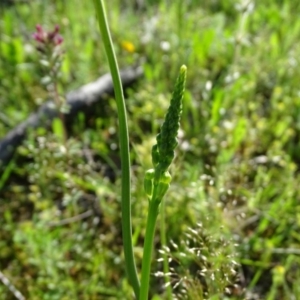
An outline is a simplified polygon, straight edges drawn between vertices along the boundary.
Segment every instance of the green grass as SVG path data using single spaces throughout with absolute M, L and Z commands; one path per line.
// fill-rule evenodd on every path
M 300 219 L 300 118 L 299 69 L 300 5 L 295 1 L 258 0 L 252 8 L 237 7 L 235 1 L 185 1 L 144 1 L 147 5 L 137 13 L 133 1 L 107 1 L 107 11 L 120 68 L 133 64 L 143 64 L 145 76 L 133 89 L 127 91 L 126 105 L 128 110 L 132 166 L 132 202 L 133 240 L 138 270 L 140 271 L 148 201 L 143 189 L 143 174 L 151 165 L 151 149 L 168 106 L 174 81 L 181 63 L 187 64 L 188 76 L 179 143 L 174 164 L 171 169 L 173 180 L 165 200 L 166 231 L 169 249 L 161 249 L 159 227 L 155 236 L 156 260 L 152 263 L 151 298 L 165 300 L 162 258 L 165 253 L 170 259 L 173 299 L 243 299 L 256 295 L 262 299 L 300 299 L 299 245 Z M 10 168 L 0 174 L 0 270 L 27 299 L 133 299 L 133 292 L 126 278 L 121 234 L 120 167 L 118 156 L 116 126 L 116 106 L 113 99 L 109 99 L 93 116 L 79 115 L 69 132 L 70 137 L 64 147 L 55 135 L 42 129 L 30 132 L 27 139 L 19 149 Z M 62 94 L 95 79 L 109 70 L 101 42 L 91 1 L 33 1 L 0 8 L 0 137 L 4 135 L 47 100 L 48 95 L 40 81 L 42 72 L 31 36 L 37 22 L 50 28 L 60 23 L 65 52 L 59 89 Z M 6 286 L 0 283 L 0 299 L 16 299 Z M 62 221 L 89 211 L 88 217 L 66 224 Z M 82 149 L 92 154 L 93 161 L 88 164 Z M 134 44 L 134 52 L 126 51 L 125 42 Z M 225 290 L 232 291 L 224 297 Z

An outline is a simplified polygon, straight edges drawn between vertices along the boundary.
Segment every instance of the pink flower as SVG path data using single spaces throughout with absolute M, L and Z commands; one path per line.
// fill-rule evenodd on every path
M 63 42 L 63 38 L 59 33 L 59 29 L 60 29 L 59 25 L 55 25 L 55 27 L 53 31 L 45 31 L 41 25 L 37 23 L 36 27 L 36 31 L 32 36 L 40 45 L 39 46 L 39 47 L 43 46 L 41 44 L 46 45 L 58 46 L 59 45 Z
M 40 43 L 45 43 L 47 38 L 47 33 L 45 32 L 40 24 L 38 24 L 37 23 L 36 28 L 37 31 L 32 35 L 35 40 Z

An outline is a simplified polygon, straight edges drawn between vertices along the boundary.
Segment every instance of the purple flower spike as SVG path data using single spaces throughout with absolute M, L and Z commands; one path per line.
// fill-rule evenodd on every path
M 63 40 L 62 36 L 59 33 L 60 28 L 59 25 L 55 25 L 55 27 L 53 31 L 45 31 L 41 25 L 37 23 L 36 27 L 36 31 L 32 36 L 39 44 L 39 49 L 42 45 L 40 44 L 51 46 L 51 45 L 55 47 L 56 46 L 60 45 L 63 41 Z

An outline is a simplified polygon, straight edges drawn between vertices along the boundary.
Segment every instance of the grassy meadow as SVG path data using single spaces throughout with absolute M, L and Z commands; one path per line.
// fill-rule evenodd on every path
M 237 1 L 231 0 L 173 0 L 110 0 L 105 2 L 112 36 L 120 68 L 142 65 L 145 75 L 126 92 L 132 167 L 132 200 L 133 240 L 137 266 L 140 272 L 148 203 L 143 187 L 144 174 L 151 166 L 151 149 L 169 104 L 172 89 L 181 64 L 185 64 L 188 70 L 179 141 L 171 171 L 173 180 L 165 199 L 164 213 L 168 247 L 161 247 L 160 218 L 156 230 L 151 282 L 150 300 L 169 299 L 166 291 L 162 257 L 169 257 L 172 299 L 210 299 L 287 300 L 300 299 L 300 17 L 300 2 L 292 0 Z M 135 299 L 125 273 L 121 226 L 120 167 L 116 103 L 112 97 L 99 104 L 91 116 L 80 112 L 67 128 L 67 139 L 63 141 L 54 127 L 31 130 L 8 164 L 0 169 L 0 299 L 58 300 Z M 64 40 L 61 47 L 64 51 L 57 92 L 62 95 L 94 80 L 109 70 L 94 12 L 93 1 L 65 0 L 0 1 L 0 139 L 51 98 L 45 86 L 45 73 L 32 35 L 38 23 L 51 31 L 57 23 Z

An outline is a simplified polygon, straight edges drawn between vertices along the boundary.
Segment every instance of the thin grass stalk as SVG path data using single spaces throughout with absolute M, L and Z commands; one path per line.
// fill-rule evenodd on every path
M 126 110 L 122 85 L 118 66 L 109 29 L 103 0 L 93 0 L 104 45 L 109 64 L 115 91 L 115 96 L 117 105 L 119 124 L 119 130 L 120 150 L 122 174 L 122 189 L 121 193 L 122 203 L 122 225 L 123 243 L 125 259 L 125 265 L 127 274 L 129 281 L 133 288 L 136 298 L 139 299 L 139 290 L 140 286 L 135 263 L 133 251 L 132 236 L 131 207 L 131 201 L 130 188 L 131 184 L 130 167 L 129 139 Z

